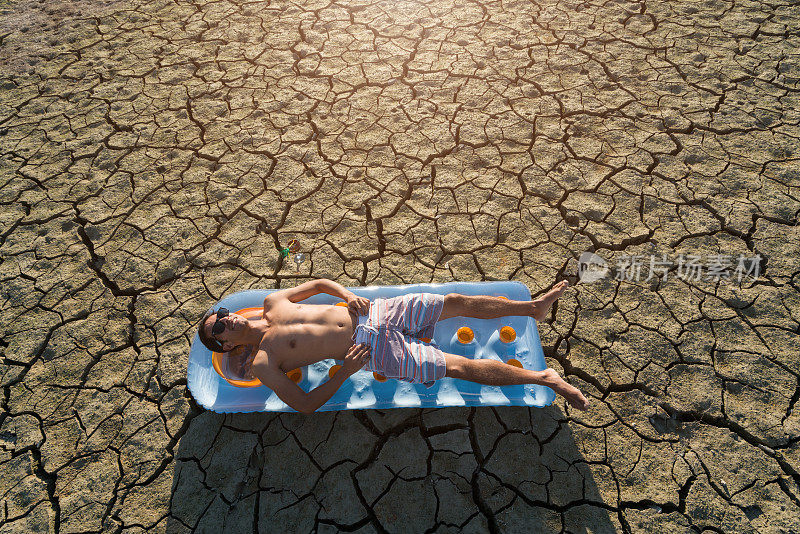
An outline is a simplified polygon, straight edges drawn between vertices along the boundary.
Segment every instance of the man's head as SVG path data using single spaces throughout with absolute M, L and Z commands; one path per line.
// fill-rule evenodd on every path
M 247 325 L 247 319 L 235 313 L 231 313 L 225 308 L 220 308 L 217 310 L 210 309 L 203 317 L 199 326 L 199 336 L 202 343 L 210 350 L 214 352 L 228 352 L 237 346 L 242 344 L 241 337 Z

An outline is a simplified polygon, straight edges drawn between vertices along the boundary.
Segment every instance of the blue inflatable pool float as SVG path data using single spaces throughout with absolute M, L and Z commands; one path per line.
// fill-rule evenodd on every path
M 362 370 L 352 375 L 318 411 L 415 407 L 482 406 L 548 406 L 555 400 L 555 393 L 549 388 L 540 385 L 488 386 L 452 378 L 442 378 L 430 388 L 397 380 L 377 381 L 371 372 Z M 513 359 L 527 369 L 544 370 L 546 366 L 535 320 L 531 317 L 510 316 L 486 320 L 462 317 L 454 317 L 437 323 L 433 340 L 444 352 L 477 358 L 489 358 L 507 362 Z M 221 413 L 259 412 L 263 411 L 294 412 L 271 390 L 265 386 L 243 388 L 232 385 L 215 370 L 211 352 L 201 343 L 196 332 L 188 360 L 188 388 L 197 402 L 206 409 Z M 395 286 L 376 286 L 347 288 L 355 294 L 373 300 L 380 297 L 392 297 L 412 292 L 450 293 L 501 296 L 514 300 L 530 300 L 531 296 L 527 287 L 519 282 L 460 282 Z M 264 297 L 276 290 L 247 290 L 224 297 L 215 307 L 225 307 L 233 311 L 263 306 Z M 307 392 L 328 380 L 330 367 L 343 362 L 327 359 L 305 367 L 298 385 Z M 328 294 L 319 294 L 302 301 L 308 304 L 335 304 L 342 301 Z M 457 331 L 464 326 L 471 328 L 475 339 L 466 345 L 458 340 Z M 503 342 L 499 331 L 506 326 L 512 327 L 517 336 L 512 342 Z

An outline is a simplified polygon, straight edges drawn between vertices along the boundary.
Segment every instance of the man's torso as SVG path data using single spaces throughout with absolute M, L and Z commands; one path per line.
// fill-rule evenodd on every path
M 266 349 L 270 364 L 276 365 L 285 372 L 329 358 L 342 359 L 352 344 L 352 338 L 358 318 L 349 312 L 348 308 L 343 306 L 306 304 L 294 303 L 285 298 L 274 300 L 267 298 L 264 307 L 264 318 L 268 320 L 269 326 L 262 339 L 262 347 Z

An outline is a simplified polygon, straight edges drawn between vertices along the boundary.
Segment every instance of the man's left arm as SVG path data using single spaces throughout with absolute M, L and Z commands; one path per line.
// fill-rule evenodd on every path
M 355 313 L 361 315 L 366 315 L 369 310 L 370 303 L 368 299 L 356 295 L 337 282 L 327 279 L 320 279 L 316 281 L 319 291 L 323 292 L 342 299 L 348 304 L 348 308 Z
M 304 300 L 321 292 L 321 291 L 318 287 L 319 280 L 311 280 L 298 285 L 298 286 L 277 291 L 268 295 L 265 301 L 272 298 L 285 298 L 294 303 Z
M 346 301 L 350 298 L 355 296 L 352 292 L 340 284 L 332 280 L 326 279 L 319 279 L 315 281 L 317 285 L 318 291 L 340 298 Z

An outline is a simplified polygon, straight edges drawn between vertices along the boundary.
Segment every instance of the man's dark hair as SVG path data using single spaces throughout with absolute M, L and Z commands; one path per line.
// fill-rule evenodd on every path
M 199 337 L 204 346 L 213 352 L 223 353 L 224 351 L 222 344 L 215 338 L 207 335 L 204 326 L 209 318 L 217 312 L 213 309 L 208 310 L 200 322 L 199 329 Z

